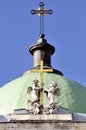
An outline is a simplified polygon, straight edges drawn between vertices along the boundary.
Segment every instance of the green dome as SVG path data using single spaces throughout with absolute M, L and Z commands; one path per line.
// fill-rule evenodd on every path
M 49 88 L 52 81 L 56 81 L 60 90 L 60 96 L 57 96 L 56 99 L 61 103 L 62 107 L 69 109 L 71 112 L 86 113 L 86 88 L 85 88 L 78 83 L 72 80 L 70 80 L 59 75 L 51 73 L 44 73 L 44 88 Z M 31 93 L 29 96 L 27 93 L 27 88 L 30 86 L 32 86 L 32 83 L 33 79 L 38 79 L 38 81 L 40 77 L 39 73 L 33 73 L 26 75 L 12 81 L 1 88 L 0 89 L 0 114 L 8 114 L 13 113 L 15 109 L 27 108 L 28 106 L 27 100 L 31 98 Z M 47 100 L 48 101 L 46 96 L 44 93 L 44 104 L 47 104 Z

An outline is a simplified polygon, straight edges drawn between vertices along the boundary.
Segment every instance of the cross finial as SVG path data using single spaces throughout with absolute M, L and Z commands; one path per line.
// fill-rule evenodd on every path
M 31 10 L 31 14 L 38 14 L 36 15 L 40 16 L 40 36 L 42 39 L 45 35 L 44 34 L 44 16 L 46 16 L 46 14 L 52 14 L 54 12 L 51 10 L 46 10 L 46 8 L 44 8 L 44 4 L 45 3 L 41 2 L 39 4 L 40 7 L 36 10 Z
M 41 61 L 40 64 L 40 69 L 34 69 L 30 71 L 33 72 L 37 72 L 38 73 L 39 71 L 40 75 L 40 86 L 43 86 L 43 73 L 46 72 L 53 72 L 53 69 L 44 69 L 43 66 L 43 61 Z M 43 90 L 40 94 L 40 104 L 43 105 Z

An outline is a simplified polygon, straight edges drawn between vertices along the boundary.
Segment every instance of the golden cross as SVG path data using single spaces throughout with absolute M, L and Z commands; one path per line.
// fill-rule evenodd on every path
M 43 86 L 43 72 L 53 72 L 53 69 L 43 69 L 43 61 L 41 61 L 40 65 L 40 69 L 34 69 L 30 71 L 33 72 L 40 72 L 40 86 Z M 44 91 L 40 92 L 40 105 L 43 105 L 43 92 Z

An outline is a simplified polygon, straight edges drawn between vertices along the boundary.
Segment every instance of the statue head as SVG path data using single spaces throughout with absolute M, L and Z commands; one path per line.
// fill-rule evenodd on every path
M 57 85 L 58 84 L 54 81 L 53 81 L 50 86 L 52 87 L 56 87 Z
M 38 84 L 39 81 L 36 79 L 34 79 L 33 82 L 33 84 Z

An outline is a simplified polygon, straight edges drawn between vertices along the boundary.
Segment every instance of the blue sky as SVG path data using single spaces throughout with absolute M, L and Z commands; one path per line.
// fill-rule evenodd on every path
M 49 43 L 53 45 L 56 49 L 56 51 L 52 57 L 52 64 L 53 68 L 55 68 L 63 72 L 64 76 L 68 78 L 76 81 L 85 86 L 86 86 L 86 33 L 86 0 L 43 0 L 47 9 L 51 9 L 54 11 L 53 15 L 47 15 L 45 18 L 45 37 Z M 33 59 L 32 55 L 28 51 L 30 46 L 34 44 L 38 40 L 39 36 L 40 29 L 39 22 L 39 17 L 35 15 L 34 16 L 30 14 L 30 10 L 33 9 L 37 9 L 39 4 L 40 0 L 0 0 L 0 86 L 2 86 L 7 83 L 19 77 L 26 71 L 33 67 Z

